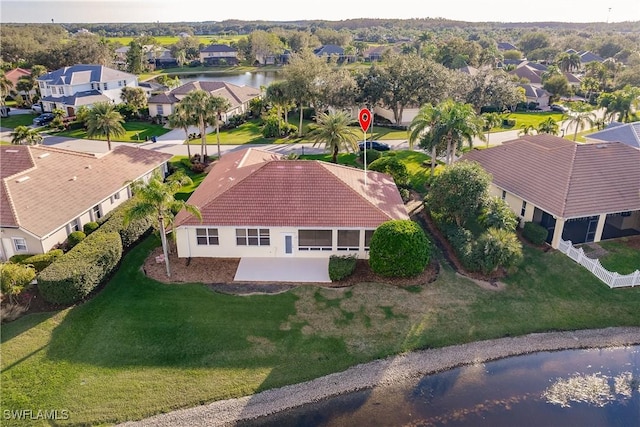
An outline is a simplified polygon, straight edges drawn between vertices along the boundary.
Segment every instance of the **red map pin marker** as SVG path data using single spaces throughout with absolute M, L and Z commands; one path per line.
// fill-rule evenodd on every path
M 370 126 L 372 119 L 372 115 L 370 111 L 368 109 L 364 108 L 359 111 L 359 114 L 358 119 L 363 132 L 366 132 Z

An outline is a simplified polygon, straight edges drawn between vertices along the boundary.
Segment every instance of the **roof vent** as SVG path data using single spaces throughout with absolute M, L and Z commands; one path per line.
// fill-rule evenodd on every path
M 20 151 L 13 149 L 8 149 L 6 150 L 5 151 L 5 152 L 10 153 L 17 153 Z
M 73 176 L 70 180 L 71 181 L 76 181 L 77 180 L 77 176 Z
M 27 176 L 24 176 L 19 178 L 14 182 L 18 183 L 21 183 L 28 180 L 31 177 Z
M 93 167 L 91 165 L 87 165 L 86 164 L 85 169 L 90 169 Z
M 49 153 L 44 153 L 40 155 L 37 157 L 41 159 L 47 157 L 51 154 Z
M 597 144 L 596 147 L 597 148 L 601 149 L 606 148 L 607 148 L 608 145 L 606 144 Z

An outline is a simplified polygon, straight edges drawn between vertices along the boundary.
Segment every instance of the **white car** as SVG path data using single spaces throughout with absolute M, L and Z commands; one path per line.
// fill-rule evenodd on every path
M 42 107 L 38 104 L 33 104 L 31 107 L 32 110 L 37 113 L 42 113 Z

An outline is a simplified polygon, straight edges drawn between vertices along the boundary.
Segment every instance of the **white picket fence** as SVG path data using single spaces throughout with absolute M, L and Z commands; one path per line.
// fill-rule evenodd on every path
M 592 259 L 586 256 L 583 248 L 575 248 L 570 241 L 561 240 L 558 249 L 570 258 L 583 266 L 611 288 L 624 287 L 633 287 L 640 284 L 640 269 L 630 274 L 622 275 L 618 273 L 609 271 L 601 265 L 598 259 Z

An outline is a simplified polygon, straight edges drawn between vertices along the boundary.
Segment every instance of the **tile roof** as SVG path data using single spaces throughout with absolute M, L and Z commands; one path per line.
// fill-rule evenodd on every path
M 169 92 L 165 93 L 163 93 L 151 96 L 146 103 L 151 104 L 169 104 L 178 103 L 179 99 L 174 95 Z
M 111 102 L 111 99 L 97 90 L 92 90 L 88 91 L 78 92 L 73 95 L 67 96 L 44 96 L 41 100 L 51 102 L 61 103 L 65 105 L 77 106 L 86 105 L 92 105 L 98 102 Z
M 324 45 L 317 48 L 313 51 L 315 55 L 319 56 L 328 55 L 343 55 L 344 53 L 344 48 L 340 46 L 336 45 L 328 44 L 330 45 Z
M 240 86 L 226 82 L 214 81 L 192 81 L 172 90 L 168 93 L 180 99 L 192 91 L 197 90 L 203 90 L 213 95 L 226 98 L 231 104 L 231 110 L 261 95 L 261 90 L 247 86 Z
M 93 82 L 105 82 L 126 79 L 136 79 L 135 75 L 106 67 L 101 65 L 83 64 L 76 65 L 62 68 L 43 75 L 37 78 L 38 81 L 46 81 L 51 85 L 76 85 L 85 84 Z
M 250 148 L 227 154 L 216 164 L 187 202 L 200 207 L 203 218 L 202 222 L 185 211 L 179 212 L 174 226 L 202 224 L 224 226 L 271 226 L 314 227 L 376 227 L 387 220 L 408 218 L 403 202 L 393 181 L 387 174 L 368 171 L 368 185 L 364 186 L 363 170 L 318 161 L 300 160 L 284 160 L 276 153 Z
M 237 50 L 230 47 L 230 46 L 222 44 L 212 44 L 208 46 L 199 51 L 202 52 L 230 52 L 237 53 Z
M 17 68 L 10 70 L 5 73 L 5 77 L 10 81 L 12 82 L 14 90 L 16 87 L 17 83 L 20 78 L 24 77 L 28 77 L 31 75 L 31 71 L 27 69 Z
M 0 187 L 0 225 L 7 227 L 18 227 L 17 217 L 10 199 L 10 195 L 7 187 L 3 179 L 21 172 L 29 170 L 35 166 L 35 162 L 27 146 L 3 146 L 0 151 L 2 155 L 0 158 L 0 179 L 2 179 L 2 184 Z
M 615 141 L 624 143 L 640 150 L 640 122 L 634 122 L 625 124 L 617 122 L 613 122 L 606 129 L 584 136 L 588 141 L 595 140 L 600 141 L 611 142 Z
M 476 161 L 493 176 L 493 181 L 495 185 L 530 202 L 551 214 L 565 218 L 572 218 L 640 209 L 640 151 L 621 143 L 577 144 L 562 138 L 549 135 L 522 136 L 499 146 L 483 150 L 474 150 L 462 156 L 462 160 Z
M 60 227 L 107 198 L 116 191 L 126 186 L 125 181 L 137 179 L 170 159 L 172 155 L 163 153 L 126 146 L 119 146 L 110 152 L 102 155 L 89 154 L 43 146 L 2 146 L 1 151 L 2 181 L 3 200 L 1 225 L 6 226 L 17 225 L 35 235 L 43 237 Z M 5 196 L 12 210 L 13 219 L 6 213 Z M 29 155 L 33 166 L 29 169 L 29 159 Z M 18 147 L 18 153 L 10 151 Z

